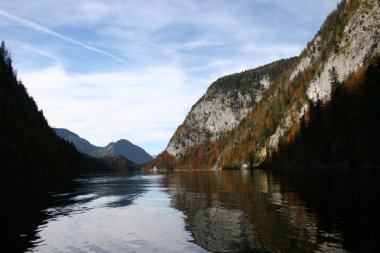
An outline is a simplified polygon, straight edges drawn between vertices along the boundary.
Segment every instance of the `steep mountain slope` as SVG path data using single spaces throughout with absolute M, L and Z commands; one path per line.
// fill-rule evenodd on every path
M 73 145 L 57 136 L 46 120 L 41 110 L 39 110 L 33 98 L 29 96 L 25 87 L 17 78 L 16 72 L 13 68 L 10 55 L 3 41 L 0 47 L 0 180 L 0 190 L 3 194 L 0 212 L 1 217 L 7 217 L 1 221 L 2 228 L 7 232 L 2 234 L 1 243 L 3 251 L 20 252 L 26 252 L 32 246 L 31 242 L 37 239 L 38 226 L 49 217 L 47 211 L 53 194 L 62 187 L 66 187 L 69 181 L 76 175 L 91 172 L 116 172 L 136 169 L 136 165 L 122 157 L 105 158 L 99 159 L 87 156 L 77 151 Z
M 251 110 L 261 101 L 265 92 L 284 70 L 290 66 L 295 62 L 296 58 L 292 58 L 287 60 L 283 60 L 258 68 L 254 70 L 250 70 L 220 78 L 211 85 L 206 92 L 192 108 L 182 125 L 178 127 L 174 135 L 170 141 L 166 150 L 169 154 L 174 156 L 184 153 L 187 148 L 201 143 L 206 140 L 214 141 L 218 138 L 220 134 L 231 130 L 236 127 L 247 114 Z
M 65 140 L 71 142 L 77 149 L 79 151 L 86 154 L 96 157 L 100 148 L 100 147 L 95 146 L 85 139 L 70 131 L 66 129 L 62 128 L 54 128 L 55 133 L 60 137 Z
M 2 178 L 7 178 L 6 183 L 14 183 L 13 188 L 26 186 L 33 182 L 39 182 L 45 184 L 52 184 L 69 176 L 74 173 L 82 172 L 86 170 L 81 154 L 76 151 L 74 146 L 56 136 L 52 128 L 50 128 L 42 112 L 38 109 L 36 104 L 33 99 L 28 94 L 25 88 L 21 82 L 17 80 L 17 76 L 12 66 L 12 61 L 3 41 L 0 50 L 0 158 Z
M 320 100 L 325 101 L 329 100 L 331 88 L 330 75 L 332 69 L 340 82 L 362 66 L 367 60 L 380 51 L 380 2 L 373 0 L 364 1 L 360 0 L 345 0 L 340 3 L 335 11 L 330 14 L 315 37 L 307 46 L 298 58 L 278 62 L 272 64 L 279 66 L 279 72 L 274 76 L 270 74 L 271 64 L 258 69 L 222 78 L 210 86 L 206 93 L 190 111 L 183 124 L 179 127 L 169 143 L 165 152 L 161 154 L 151 166 L 162 168 L 182 167 L 189 169 L 232 167 L 246 167 L 259 165 L 277 148 L 281 139 L 290 132 L 292 128 L 309 108 L 309 100 L 314 101 Z M 248 73 L 257 75 L 253 78 L 249 79 Z M 243 85 L 238 84 L 246 80 L 256 80 L 247 82 Z
M 305 51 L 301 54 L 301 60 L 291 75 L 290 80 L 308 68 L 314 68 L 316 70 L 307 92 L 308 97 L 316 101 L 318 98 L 326 100 L 330 94 L 331 87 L 329 73 L 332 67 L 336 68 L 340 81 L 346 78 L 353 72 L 357 70 L 360 66 L 380 49 L 380 2 L 376 0 L 362 1 L 364 0 L 354 0 L 350 1 L 342 1 L 337 10 L 330 15 L 312 42 L 307 47 Z
M 12 66 L 12 61 L 3 41 L 0 48 L 0 176 L 1 180 L 0 189 L 2 193 L 2 206 L 0 210 L 1 217 L 6 217 L 1 223 L 4 230 L 1 241 L 3 250 L 10 249 L 14 252 L 24 252 L 30 245 L 29 241 L 34 239 L 40 217 L 46 215 L 46 204 L 50 195 L 50 191 L 55 189 L 61 185 L 74 174 L 86 172 L 87 166 L 81 153 L 77 152 L 74 146 L 56 136 L 52 128 L 50 128 L 42 112 L 38 110 L 36 103 L 28 94 L 22 83 L 18 81 L 16 73 Z
M 57 135 L 66 140 L 74 144 L 77 149 L 81 152 L 87 154 L 91 156 L 101 158 L 99 157 L 110 156 L 110 157 L 117 156 L 123 156 L 134 163 L 138 164 L 142 164 L 153 160 L 152 156 L 148 154 L 145 150 L 138 146 L 126 140 L 120 140 L 116 142 L 112 142 L 105 147 L 98 147 L 92 144 L 87 140 L 82 138 L 76 134 L 66 129 L 60 128 L 56 128 L 55 131 Z
M 316 168 L 320 169 L 324 167 L 347 168 L 372 168 L 380 166 L 380 158 L 378 154 L 378 146 L 380 142 L 380 135 L 377 124 L 374 124 L 374 120 L 380 113 L 380 54 L 368 60 L 367 64 L 344 81 L 334 83 L 332 88 L 331 100 L 325 103 L 310 104 L 310 109 L 283 139 L 278 148 L 263 165 L 273 168 Z

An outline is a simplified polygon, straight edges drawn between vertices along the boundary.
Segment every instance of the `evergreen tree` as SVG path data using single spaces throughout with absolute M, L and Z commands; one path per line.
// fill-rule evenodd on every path
M 342 84 L 339 80 L 339 76 L 335 67 L 333 67 L 329 70 L 329 74 L 331 86 L 331 91 L 330 98 L 333 100 L 339 97 L 342 93 Z

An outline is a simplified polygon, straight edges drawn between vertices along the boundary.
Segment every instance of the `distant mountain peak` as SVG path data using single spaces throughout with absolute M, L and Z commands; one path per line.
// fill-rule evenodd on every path
M 60 135 L 72 136 L 80 138 L 77 134 L 72 132 L 67 129 L 63 128 L 57 128 L 53 129 L 57 132 L 60 132 Z
M 121 139 L 116 142 L 117 143 L 125 143 L 123 142 L 127 143 L 131 143 L 131 142 L 125 139 Z
M 62 128 L 54 128 L 57 135 L 66 140 L 73 143 L 80 152 L 87 154 L 94 157 L 101 157 L 108 156 L 112 157 L 117 156 L 123 156 L 129 160 L 137 164 L 142 164 L 153 160 L 153 157 L 140 147 L 136 145 L 125 139 L 121 139 L 115 142 L 110 143 L 104 147 L 98 147 L 90 143 L 90 142 L 76 134 L 66 129 Z

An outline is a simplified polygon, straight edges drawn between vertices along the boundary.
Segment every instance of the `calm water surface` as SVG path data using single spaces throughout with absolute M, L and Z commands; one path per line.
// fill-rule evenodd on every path
M 35 246 L 29 251 L 34 252 L 206 252 L 192 241 L 191 233 L 185 229 L 185 217 L 183 213 L 170 206 L 170 198 L 161 185 L 162 175 L 144 175 L 139 174 L 130 176 L 96 176 L 75 180 L 76 187 L 71 192 L 54 194 L 57 205 L 45 210 L 50 217 L 43 225 L 39 226 L 37 234 L 38 239 L 33 242 Z
M 258 170 L 254 171 L 219 171 L 177 172 L 162 174 L 97 175 L 75 179 L 72 189 L 53 193 L 53 204 L 43 211 L 45 218 L 35 231 L 29 252 L 374 252 L 379 250 L 379 224 L 377 203 L 379 190 L 374 186 L 378 180 L 371 174 L 364 177 L 351 174 L 347 175 L 295 174 L 281 175 Z

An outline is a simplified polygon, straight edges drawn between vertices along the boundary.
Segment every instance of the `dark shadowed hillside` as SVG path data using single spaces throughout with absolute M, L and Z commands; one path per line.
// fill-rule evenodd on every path
M 60 137 L 65 140 L 73 144 L 77 149 L 79 151 L 86 154 L 96 157 L 99 149 L 101 148 L 96 146 L 95 146 L 85 139 L 70 131 L 66 129 L 62 128 L 54 128 L 55 133 Z
M 39 183 L 46 184 L 53 184 L 57 181 L 64 179 L 75 173 L 80 173 L 86 170 L 81 154 L 77 152 L 74 146 L 56 136 L 53 130 L 48 124 L 41 110 L 38 109 L 36 104 L 32 97 L 30 97 L 21 81 L 17 79 L 16 73 L 12 66 L 12 61 L 3 41 L 0 51 L 0 156 L 2 179 L 8 179 L 4 183 L 19 187 L 12 187 L 20 191 L 24 188 L 33 187 L 33 184 Z
M 81 153 L 77 152 L 74 146 L 56 136 L 52 128 L 50 128 L 41 110 L 39 110 L 33 98 L 29 96 L 22 82 L 17 79 L 16 71 L 13 69 L 11 57 L 3 41 L 0 48 L 0 167 L 1 183 L 0 189 L 3 194 L 1 214 L 5 220 L 1 226 L 6 232 L 2 239 L 6 241 L 8 245 L 13 245 L 12 252 L 20 252 L 28 246 L 23 243 L 31 239 L 37 224 L 31 223 L 31 220 L 38 220 L 44 216 L 41 211 L 49 198 L 49 190 L 56 188 L 73 175 L 87 171 L 87 166 Z M 24 233 L 24 237 L 19 236 Z
M 85 173 L 108 173 L 132 170 L 138 168 L 134 163 L 123 157 L 116 156 L 97 158 L 88 156 L 78 152 L 75 146 L 57 136 L 54 130 L 50 127 L 41 110 L 39 110 L 33 98 L 29 96 L 26 89 L 21 81 L 17 79 L 17 75 L 12 65 L 12 59 L 3 41 L 0 48 L 0 146 L 1 184 L 0 188 L 3 193 L 3 207 L 1 211 L 2 217 L 6 217 L 7 221 L 2 224 L 7 236 L 1 238 L 13 245 L 12 252 L 22 252 L 28 247 L 28 243 L 34 239 L 35 231 L 39 221 L 47 217 L 42 211 L 50 201 L 52 191 L 65 187 L 73 176 Z M 86 143 L 89 147 L 92 144 Z

